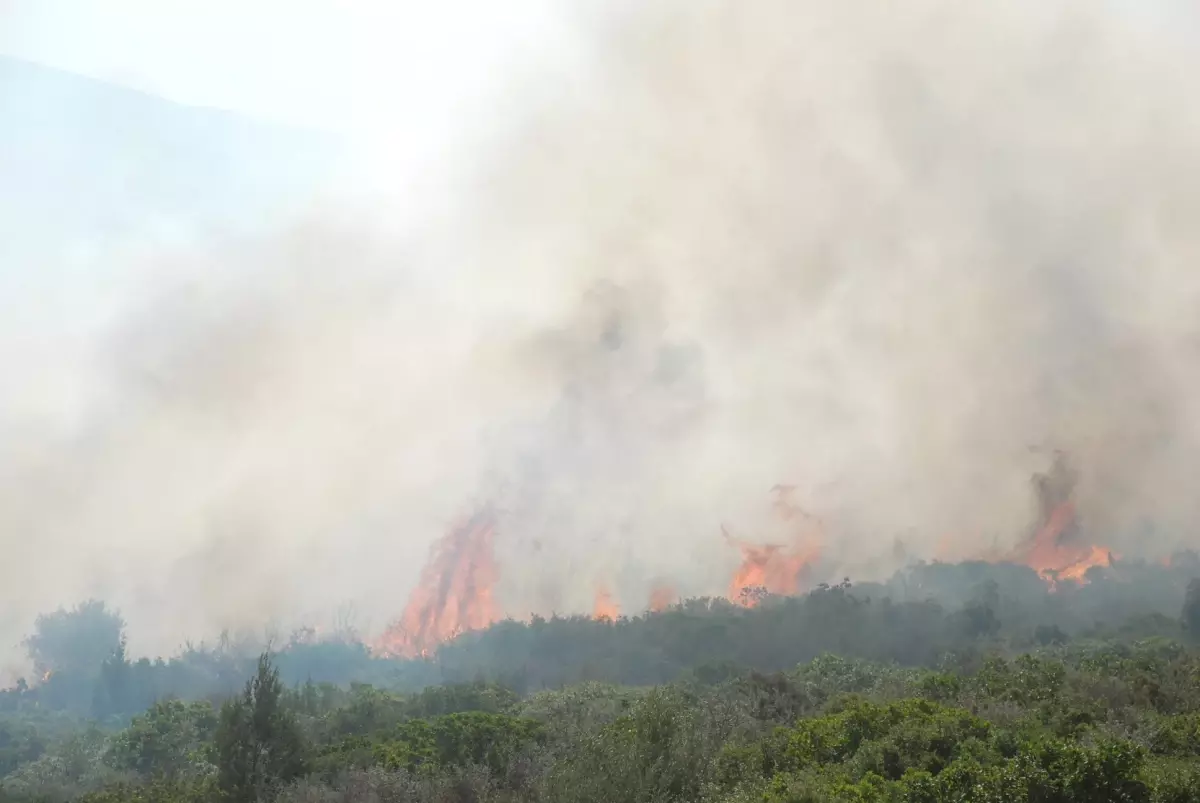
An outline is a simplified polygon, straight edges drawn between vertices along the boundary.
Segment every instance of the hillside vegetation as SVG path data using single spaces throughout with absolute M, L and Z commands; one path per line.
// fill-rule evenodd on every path
M 154 661 L 126 655 L 121 617 L 97 601 L 43 616 L 25 645 L 42 679 L 0 692 L 0 799 L 7 801 L 340 801 L 539 801 L 573 803 L 720 801 L 1200 801 L 1200 585 L 1194 556 L 1178 556 L 1170 566 L 1122 565 L 1093 572 L 1087 584 L 1051 588 L 1028 568 L 985 564 L 918 565 L 881 584 L 823 586 L 801 597 L 765 597 L 752 609 L 717 599 L 689 600 L 663 613 L 613 621 L 574 617 L 509 621 L 450 642 L 428 659 L 381 660 L 348 634 L 320 642 L 303 633 L 273 652 L 229 639 Z

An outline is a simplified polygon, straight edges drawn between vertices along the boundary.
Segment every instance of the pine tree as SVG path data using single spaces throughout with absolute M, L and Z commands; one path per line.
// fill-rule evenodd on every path
M 133 690 L 131 680 L 132 667 L 127 658 L 126 641 L 123 635 L 113 653 L 101 666 L 99 678 L 97 682 L 93 699 L 93 716 L 102 719 L 111 715 L 128 713 L 134 709 Z
M 284 688 L 268 653 L 259 658 L 256 675 L 248 682 L 242 695 L 226 702 L 222 708 L 216 738 L 218 773 L 218 786 L 224 799 L 236 803 L 251 803 L 265 798 L 272 787 L 297 777 L 305 772 L 305 747 L 303 738 L 294 715 L 283 706 Z

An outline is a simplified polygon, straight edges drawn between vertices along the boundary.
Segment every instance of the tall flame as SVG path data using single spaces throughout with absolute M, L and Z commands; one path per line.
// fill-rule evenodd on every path
M 753 544 L 732 536 L 726 528 L 722 528 L 726 540 L 741 551 L 742 560 L 730 583 L 728 595 L 731 600 L 748 607 L 756 605 L 762 592 L 785 595 L 798 593 L 809 567 L 820 557 L 820 542 L 811 530 L 802 526 L 797 529 L 792 545 L 772 544 Z M 790 497 L 795 488 L 788 486 L 776 486 L 772 490 L 776 497 L 774 507 L 784 521 L 798 521 L 802 524 L 820 523 L 791 502 Z
M 384 655 L 410 657 L 427 654 L 439 644 L 467 631 L 483 629 L 501 618 L 493 598 L 493 589 L 499 575 L 493 552 L 495 517 L 490 509 L 485 508 L 449 531 L 433 546 L 430 556 L 400 618 L 389 627 L 378 643 L 378 651 Z

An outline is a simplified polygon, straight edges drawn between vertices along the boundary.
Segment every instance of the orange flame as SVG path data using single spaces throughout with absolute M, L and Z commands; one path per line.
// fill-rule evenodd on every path
M 1077 514 L 1072 497 L 1076 479 L 1063 455 L 1058 454 L 1049 473 L 1034 478 L 1041 515 L 1041 523 L 1030 540 L 1015 552 L 1012 558 L 1033 568 L 1055 589 L 1060 581 L 1068 581 L 1080 584 L 1087 582 L 1085 575 L 1092 566 L 1112 566 L 1113 555 L 1108 549 L 1080 541 Z
M 666 584 L 657 584 L 651 588 L 648 606 L 648 610 L 655 613 L 662 612 L 666 610 L 677 601 L 678 595 L 674 587 Z
M 729 587 L 729 599 L 747 607 L 756 605 L 762 592 L 785 595 L 798 593 L 808 569 L 820 556 L 820 545 L 812 533 L 801 530 L 790 547 L 779 544 L 752 544 L 733 537 L 726 528 L 721 527 L 726 540 L 742 552 L 742 562 L 734 574 Z M 790 486 L 777 486 L 771 490 L 777 495 L 774 506 L 784 521 L 800 519 L 804 522 L 820 523 L 790 501 L 790 495 L 794 489 Z
M 1082 584 L 1087 582 L 1085 575 L 1089 569 L 1095 566 L 1111 566 L 1112 554 L 1108 549 L 1098 546 L 1074 541 L 1072 537 L 1075 532 L 1076 517 L 1074 503 L 1067 501 L 1055 507 L 1032 539 L 1019 553 L 1019 560 L 1034 569 L 1055 588 L 1060 581 L 1069 581 Z
M 601 585 L 596 590 L 593 612 L 593 618 L 598 620 L 602 619 L 606 619 L 614 621 L 620 616 L 620 608 L 613 596 L 605 586 Z
M 744 593 L 760 588 L 769 593 L 785 595 L 798 593 L 806 569 L 820 555 L 817 548 L 786 550 L 785 546 L 777 544 L 756 545 L 737 540 L 726 532 L 727 539 L 742 551 L 742 562 L 734 575 L 729 588 L 729 598 L 734 601 L 742 601 L 748 608 L 757 603 L 750 599 L 742 600 Z
M 438 645 L 466 631 L 482 629 L 501 619 L 492 596 L 498 576 L 492 545 L 496 518 L 490 509 L 485 509 L 451 530 L 432 547 L 430 558 L 400 618 L 389 627 L 380 640 L 377 650 L 384 655 L 410 657 L 427 654 Z

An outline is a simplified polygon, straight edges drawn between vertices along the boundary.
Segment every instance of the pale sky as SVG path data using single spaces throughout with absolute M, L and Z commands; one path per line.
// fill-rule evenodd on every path
M 579 56 L 579 43 L 565 17 L 576 4 L 552 0 L 444 0 L 436 3 L 388 0 L 83 0 L 0 0 L 0 53 L 141 89 L 182 103 L 215 107 L 329 132 L 351 142 L 350 183 L 392 185 L 447 153 L 456 139 L 485 125 L 477 116 L 492 113 L 485 101 L 514 72 Z M 1107 0 L 1141 22 L 1170 21 L 1166 27 L 1177 34 L 1184 19 L 1193 27 L 1197 16 L 1189 0 Z
M 433 109 L 481 91 L 502 62 L 545 42 L 555 30 L 556 19 L 547 0 L 518 0 L 501 4 L 454 0 L 437 3 L 310 0 L 235 2 L 231 0 L 104 0 L 10 0 L 2 5 L 6 23 L 0 27 L 0 52 L 142 89 L 185 103 L 227 108 L 291 123 L 353 134 L 412 121 L 397 117 L 402 105 Z
M 0 0 L 0 53 L 145 90 L 182 103 L 224 108 L 271 120 L 324 130 L 352 140 L 360 159 L 370 164 L 370 176 L 406 174 L 415 163 L 435 157 L 459 132 L 473 127 L 471 116 L 504 78 L 545 58 L 569 54 L 568 33 L 551 0 L 513 0 L 503 3 L 451 0 L 435 3 L 310 0 L 235 2 L 231 0 Z

